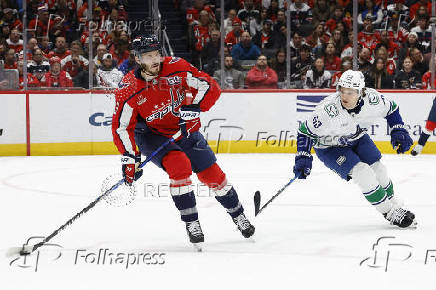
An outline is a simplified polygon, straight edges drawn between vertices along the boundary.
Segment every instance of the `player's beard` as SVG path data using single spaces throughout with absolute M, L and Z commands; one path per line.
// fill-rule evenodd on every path
M 143 64 L 144 63 L 140 64 L 141 70 L 141 72 L 143 76 L 146 80 L 150 80 L 158 76 L 158 75 L 160 71 L 160 63 L 151 65 Z

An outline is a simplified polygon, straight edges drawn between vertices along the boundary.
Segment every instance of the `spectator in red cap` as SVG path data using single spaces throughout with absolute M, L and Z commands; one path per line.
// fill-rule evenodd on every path
M 61 69 L 61 60 L 59 57 L 55 56 L 51 58 L 50 59 L 50 71 L 45 74 L 43 80 L 42 79 L 43 85 L 43 86 L 50 87 L 72 87 L 72 80 L 70 75 L 66 72 L 62 70 Z
M 230 45 L 232 46 L 238 43 L 239 43 L 242 32 L 243 32 L 242 27 L 242 22 L 239 18 L 235 17 L 232 22 L 232 27 L 233 27 L 232 31 L 227 34 L 225 39 L 225 43 L 226 45 Z
M 212 10 L 209 6 L 205 5 L 204 4 L 204 0 L 194 0 L 194 6 L 192 7 L 187 9 L 186 14 L 186 19 L 188 24 L 191 25 L 198 23 L 200 12 L 204 10 L 208 13 L 211 18 L 215 19 L 215 16 Z
M 415 18 L 417 11 L 421 6 L 423 6 L 425 7 L 427 11 L 427 14 L 428 16 L 430 12 L 431 14 L 432 9 L 431 5 L 431 1 L 425 0 L 420 0 L 418 1 L 410 7 L 410 18 Z

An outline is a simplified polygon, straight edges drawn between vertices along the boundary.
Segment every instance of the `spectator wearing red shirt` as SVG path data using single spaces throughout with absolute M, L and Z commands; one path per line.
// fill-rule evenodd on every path
M 22 49 L 23 51 L 23 40 L 21 39 L 20 38 L 21 35 L 18 29 L 12 29 L 10 35 L 10 36 L 6 41 L 7 45 L 8 43 L 9 48 L 14 49 L 16 53 L 19 53 Z
M 271 89 L 277 88 L 278 77 L 275 71 L 269 67 L 268 68 L 267 61 L 267 57 L 264 55 L 260 55 L 257 59 L 256 65 L 247 73 L 246 80 L 246 84 L 249 89 L 259 89 L 263 88 L 267 89 Z
M 15 17 L 15 16 L 17 12 L 15 9 L 8 8 L 4 8 L 3 11 L 4 17 L 3 15 L 2 21 L 8 24 L 10 30 L 15 29 L 15 28 L 21 31 L 23 30 L 23 26 L 21 21 Z
M 19 60 L 17 63 L 17 68 L 19 75 L 19 89 L 23 89 L 24 87 L 24 81 L 23 68 L 24 62 L 23 60 Z M 30 87 L 39 87 L 42 85 L 41 84 L 37 78 L 31 73 L 28 72 L 27 75 L 27 86 Z
M 82 55 L 82 46 L 80 42 L 76 40 L 72 42 L 71 47 L 71 55 L 69 55 L 63 59 L 61 61 L 61 66 L 63 70 L 69 73 L 69 75 L 73 78 L 82 70 L 86 68 L 89 64 L 88 60 Z
M 343 57 L 341 60 L 341 70 L 334 73 L 331 80 L 331 86 L 329 86 L 333 89 L 336 89 L 337 84 L 344 71 L 351 69 L 352 69 L 352 57 L 346 56 L 348 57 Z
M 324 25 L 326 24 L 323 22 L 317 25 L 311 35 L 309 35 L 306 39 L 306 43 L 312 47 L 312 48 L 319 47 L 320 47 L 329 41 L 330 37 L 325 33 Z
M 39 42 L 38 45 L 41 50 L 42 50 L 44 57 L 48 58 L 47 57 L 51 49 L 51 44 L 48 36 L 45 36 L 41 37 Z
M 371 48 L 374 43 L 378 42 L 379 38 L 378 34 L 374 32 L 372 23 L 370 17 L 366 17 L 364 21 L 363 22 L 363 31 L 359 32 L 358 35 L 358 42 L 363 46 L 367 48 Z
M 397 68 L 396 63 L 393 59 L 388 57 L 388 53 L 387 49 L 383 46 L 381 46 L 376 50 L 375 51 L 375 57 L 378 58 L 382 58 L 384 62 L 385 69 L 388 74 L 391 75 L 395 74 Z
M 40 37 L 41 36 L 47 35 L 49 27 L 53 27 L 53 20 L 49 19 L 49 15 L 48 8 L 46 4 L 45 4 L 38 7 L 38 16 L 34 19 L 29 22 L 28 27 L 29 31 L 33 31 L 34 32 L 34 36 Z
M 411 19 L 415 18 L 417 10 L 422 6 L 424 6 L 425 7 L 427 11 L 427 15 L 429 15 L 431 13 L 432 9 L 431 5 L 431 1 L 425 0 L 420 0 L 414 4 L 410 7 L 410 17 Z
M 186 19 L 188 24 L 190 25 L 197 24 L 200 16 L 200 12 L 204 10 L 208 13 L 208 15 L 214 19 L 215 19 L 215 16 L 212 10 L 209 6 L 205 6 L 203 0 L 195 0 L 194 3 L 194 7 L 186 9 Z
M 240 42 L 241 35 L 243 31 L 242 28 L 242 21 L 238 18 L 237 17 L 233 19 L 232 23 L 232 27 L 233 27 L 232 31 L 227 34 L 225 39 L 225 43 L 226 45 L 230 45 L 232 46 Z
M 50 87 L 71 87 L 73 86 L 71 76 L 66 72 L 61 69 L 61 60 L 59 57 L 55 56 L 50 59 L 50 71 L 48 72 L 44 75 L 44 79 L 42 80 L 43 86 Z
M 111 55 L 112 55 L 114 60 L 117 64 L 117 66 L 120 66 L 123 62 L 129 58 L 129 37 L 126 31 L 121 31 L 119 38 L 114 42 L 109 51 Z
M 56 40 L 55 45 L 55 49 L 52 51 L 50 51 L 47 57 L 50 59 L 55 56 L 59 57 L 61 60 L 67 56 L 71 54 L 71 51 L 67 49 L 67 45 L 66 41 L 64 37 L 57 37 Z
M 4 66 L 5 69 L 17 69 L 17 55 L 14 49 L 8 49 L 5 55 Z
M 336 47 L 334 43 L 332 42 L 328 42 L 325 47 L 323 59 L 324 61 L 324 66 L 325 70 L 332 71 L 336 71 L 340 70 L 341 64 L 341 60 L 336 54 Z
M 381 46 L 384 46 L 387 50 L 389 59 L 390 58 L 397 59 L 398 57 L 399 49 L 399 45 L 389 39 L 389 32 L 383 29 L 380 33 L 380 37 L 379 42 L 373 44 L 371 48 L 373 52 L 377 51 Z
M 204 10 L 200 12 L 199 20 L 199 24 L 194 24 L 192 29 L 193 37 L 193 47 L 196 51 L 200 52 L 210 40 L 209 30 L 210 18 L 208 12 Z
M 347 30 L 350 30 L 352 21 L 350 17 L 345 17 L 344 14 L 344 8 L 338 5 L 337 5 L 334 10 L 332 17 L 326 21 L 326 27 L 327 25 L 329 31 L 332 32 L 336 27 L 339 22 L 343 22 L 345 25 Z
M 398 44 L 404 43 L 406 40 L 409 33 L 409 31 L 399 24 L 399 14 L 395 13 L 394 13 L 390 18 L 388 29 L 389 37 L 390 40 Z

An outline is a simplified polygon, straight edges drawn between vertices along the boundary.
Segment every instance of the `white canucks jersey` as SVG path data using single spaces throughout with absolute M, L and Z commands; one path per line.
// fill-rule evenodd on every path
M 301 122 L 298 132 L 314 140 L 313 144 L 315 148 L 325 148 L 333 146 L 345 146 L 362 137 L 369 128 L 374 123 L 377 118 L 383 118 L 397 110 L 398 106 L 395 102 L 386 98 L 374 89 L 369 88 L 365 88 L 363 98 L 362 96 L 363 105 L 358 113 L 350 113 L 342 106 L 339 93 L 337 92 L 328 96 L 316 107 L 314 111 L 307 120 Z

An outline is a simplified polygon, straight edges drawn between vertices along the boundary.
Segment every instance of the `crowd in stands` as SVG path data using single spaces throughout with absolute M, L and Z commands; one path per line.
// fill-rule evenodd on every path
M 224 22 L 221 29 L 216 14 L 223 10 L 215 8 L 219 1 L 189 0 L 182 0 L 181 9 L 185 9 L 193 64 L 220 80 L 221 72 L 218 65 L 220 58 L 220 29 L 224 30 L 224 53 L 225 57 L 224 80 L 224 88 L 283 88 L 286 80 L 286 66 L 287 6 L 290 10 L 290 46 L 291 70 L 290 83 L 292 88 L 335 88 L 342 72 L 352 67 L 354 52 L 358 57 L 358 69 L 364 72 L 367 85 L 379 89 L 401 89 L 430 88 L 431 31 L 430 20 L 431 12 L 431 0 L 359 0 L 357 24 L 358 28 L 357 35 L 358 51 L 353 52 L 353 9 L 351 0 L 293 0 L 290 4 L 285 0 L 250 0 L 226 1 Z
M 22 89 L 24 84 L 23 75 L 24 60 L 27 60 L 27 84 L 29 88 L 74 87 L 89 88 L 89 70 L 92 69 L 94 86 L 103 87 L 117 87 L 123 75 L 135 67 L 135 63 L 129 50 L 130 38 L 127 23 L 127 15 L 122 0 L 93 1 L 92 16 L 88 16 L 88 4 L 86 0 L 27 0 L 27 43 L 23 44 L 23 27 L 22 18 L 24 9 L 15 1 L 7 0 L 1 2 L 0 21 L 0 59 L 3 73 L 8 70 L 18 70 L 18 80 L 15 89 Z M 89 40 L 92 36 L 93 49 L 92 53 L 94 57 L 90 61 Z M 2 89 L 8 87 L 7 82 L 0 82 Z
M 287 34 L 290 34 L 290 83 L 292 88 L 334 88 L 343 71 L 352 68 L 353 55 L 357 54 L 358 68 L 364 73 L 367 86 L 379 89 L 401 89 L 430 88 L 431 47 L 431 0 L 359 0 L 357 24 L 358 51 L 353 51 L 352 0 L 288 0 L 226 0 L 224 9 L 219 8 L 220 1 L 192 0 L 173 0 L 175 9 L 179 9 L 186 17 L 188 48 L 192 55 L 191 63 L 219 80 L 223 77 L 223 89 L 259 88 L 285 88 L 287 72 Z M 18 88 L 23 88 L 23 61 L 27 58 L 27 87 L 76 87 L 89 88 L 89 70 L 92 72 L 94 87 L 116 87 L 123 76 L 136 66 L 134 56 L 129 49 L 132 36 L 126 24 L 128 20 L 124 0 L 94 0 L 92 15 L 88 15 L 88 3 L 84 0 L 27 0 L 27 43 L 23 43 L 22 7 L 14 0 L 3 0 L 0 5 L 0 89 L 6 86 L 1 71 L 14 70 L 18 72 Z M 221 36 L 222 31 L 224 36 L 224 67 L 220 68 Z M 291 32 L 287 28 L 287 10 L 289 6 Z M 92 59 L 90 59 L 89 42 L 92 36 Z M 224 23 L 219 25 L 220 13 L 224 13 Z M 95 28 L 90 33 L 88 29 L 90 21 Z

